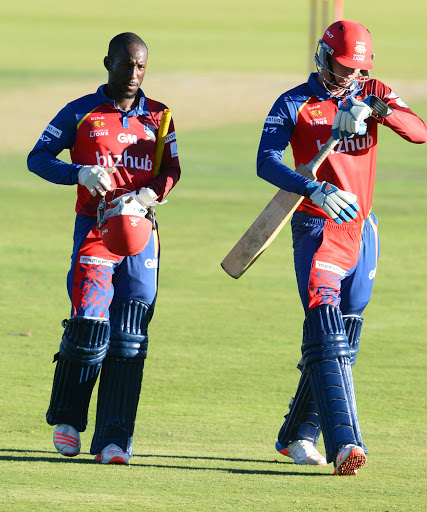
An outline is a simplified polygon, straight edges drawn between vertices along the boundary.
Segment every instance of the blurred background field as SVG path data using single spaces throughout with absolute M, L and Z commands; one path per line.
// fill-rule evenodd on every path
M 219 263 L 277 190 L 255 176 L 255 158 L 264 118 L 279 93 L 305 80 L 308 72 L 309 2 L 272 1 L 266 2 L 221 1 L 204 4 L 188 0 L 148 5 L 74 1 L 71 5 L 51 1 L 11 3 L 0 6 L 0 88 L 3 98 L 0 128 L 0 167 L 2 175 L 0 326 L 0 511 L 121 511 L 145 509 L 151 511 L 294 511 L 319 510 L 420 511 L 425 503 L 425 339 L 427 334 L 425 281 L 426 147 L 409 144 L 387 129 L 380 129 L 374 210 L 380 220 L 381 254 L 372 301 L 365 313 L 362 342 L 355 373 L 360 421 L 369 452 L 368 463 L 355 480 L 333 478 L 331 468 L 302 468 L 277 457 L 273 444 L 298 379 L 302 314 L 294 278 L 289 225 L 257 263 L 237 282 L 221 271 Z M 149 66 L 143 87 L 147 95 L 167 103 L 174 116 L 183 175 L 167 204 L 158 209 L 162 249 L 158 305 L 150 331 L 150 343 L 134 443 L 135 456 L 130 467 L 99 467 L 88 453 L 95 410 L 93 401 L 88 430 L 83 436 L 83 455 L 77 460 L 67 460 L 56 454 L 51 440 L 52 430 L 44 421 L 53 373 L 52 356 L 57 350 L 62 330 L 59 322 L 70 313 L 65 281 L 71 251 L 75 189 L 46 183 L 26 170 L 26 157 L 47 123 L 66 102 L 95 90 L 107 78 L 102 63 L 110 38 L 123 31 L 135 31 L 149 46 Z M 376 57 L 373 75 L 388 84 L 422 117 L 427 120 L 425 2 L 410 0 L 397 9 L 383 0 L 371 2 L 344 3 L 344 16 L 364 23 L 372 32 Z

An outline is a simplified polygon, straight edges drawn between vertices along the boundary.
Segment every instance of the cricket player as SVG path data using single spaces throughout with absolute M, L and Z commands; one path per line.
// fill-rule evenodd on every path
M 157 222 L 153 222 L 148 244 L 140 253 L 130 256 L 122 256 L 109 251 L 104 245 L 97 224 L 97 207 L 102 199 L 112 204 L 123 193 L 148 210 L 161 203 L 181 177 L 173 119 L 170 123 L 159 172 L 156 176 L 153 168 L 157 134 L 165 105 L 146 97 L 140 87 L 146 71 L 148 49 L 143 40 L 135 33 L 122 33 L 111 39 L 104 63 L 109 80 L 95 92 L 67 104 L 49 123 L 28 157 L 28 170 L 51 182 L 63 185 L 77 185 L 76 215 L 73 250 L 67 284 L 71 305 L 70 319 L 62 323 L 65 327 L 57 358 L 50 403 L 46 416 L 48 424 L 54 426 L 53 443 L 60 454 L 71 457 L 79 454 L 81 446 L 80 433 L 86 429 L 88 409 L 93 387 L 100 373 L 95 429 L 90 450 L 96 460 L 104 464 L 128 464 L 132 453 L 132 441 L 148 341 L 147 329 L 153 314 L 156 300 L 160 249 Z M 72 163 L 66 163 L 56 157 L 65 149 L 69 150 Z
M 362 24 L 346 20 L 333 23 L 319 41 L 315 57 L 317 72 L 310 75 L 307 82 L 281 95 L 274 104 L 265 121 L 258 152 L 257 169 L 258 176 L 282 189 L 305 197 L 293 216 L 292 226 L 295 270 L 299 292 L 305 314 L 302 344 L 302 358 L 299 364 L 302 375 L 285 421 L 279 432 L 276 450 L 300 464 L 325 465 L 333 462 L 336 475 L 354 475 L 365 464 L 367 451 L 363 442 L 358 419 L 352 373 L 358 350 L 364 310 L 369 301 L 375 276 L 379 251 L 378 222 L 371 210 L 375 178 L 378 124 L 384 125 L 411 143 L 427 142 L 427 126 L 386 84 L 370 77 L 374 56 L 371 34 Z M 338 144 L 320 168 L 315 181 L 305 178 L 281 162 L 285 148 L 291 145 L 296 166 L 312 159 L 331 136 L 331 130 Z M 326 459 L 315 449 L 322 430 L 326 452 Z

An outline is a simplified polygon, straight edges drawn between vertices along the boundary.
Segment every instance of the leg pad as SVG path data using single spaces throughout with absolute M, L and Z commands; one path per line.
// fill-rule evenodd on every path
M 326 448 L 327 461 L 331 463 L 339 448 L 345 444 L 354 444 L 363 446 L 358 421 L 350 359 L 351 353 L 341 313 L 338 308 L 328 305 L 322 305 L 310 311 L 307 316 L 307 335 L 302 347 L 302 352 L 305 366 L 310 382 L 310 387 L 316 403 Z
M 82 317 L 73 317 L 66 324 L 61 344 L 54 377 L 50 404 L 46 416 L 48 424 L 53 425 L 65 423 L 72 426 L 80 432 L 84 431 L 87 425 L 87 414 L 92 391 L 108 347 L 109 333 L 109 324 L 108 320 Z
M 132 457 L 132 440 L 143 375 L 144 362 L 147 355 L 148 338 L 147 329 L 153 313 L 152 308 L 143 302 L 134 300 L 127 300 L 110 310 L 111 333 L 109 350 L 103 363 L 99 387 L 95 433 L 92 440 L 91 453 L 96 455 L 109 444 L 113 442 Z

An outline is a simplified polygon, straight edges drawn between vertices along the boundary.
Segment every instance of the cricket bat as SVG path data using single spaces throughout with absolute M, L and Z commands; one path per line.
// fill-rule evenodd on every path
M 171 118 L 171 112 L 169 109 L 165 109 L 162 114 L 162 116 L 157 136 L 156 143 L 153 172 L 155 177 L 159 174 L 162 157 L 165 144 L 166 137 L 168 132 Z
M 221 265 L 225 272 L 235 279 L 237 279 L 255 262 L 272 242 L 286 223 L 287 223 L 298 206 L 304 198 L 297 194 L 285 191 L 281 189 L 277 193 L 221 263 Z M 317 155 L 305 166 L 300 164 L 295 171 L 310 179 L 315 179 L 317 170 L 338 142 L 332 136 L 321 149 Z

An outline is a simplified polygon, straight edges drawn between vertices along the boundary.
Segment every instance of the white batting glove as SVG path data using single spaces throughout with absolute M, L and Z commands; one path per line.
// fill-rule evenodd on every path
M 78 173 L 78 183 L 84 186 L 88 189 L 92 196 L 94 196 L 98 193 L 103 197 L 106 193 L 106 192 L 111 190 L 111 180 L 109 175 L 117 171 L 115 168 L 103 168 L 97 165 L 93 166 L 83 166 Z
M 166 201 L 160 202 L 156 201 L 158 195 L 150 188 L 146 187 L 139 190 L 128 193 L 121 196 L 113 200 L 111 203 L 112 206 L 116 205 L 122 198 L 131 197 L 137 201 L 145 208 L 151 207 L 168 202 Z
M 356 213 L 359 209 L 356 195 L 341 190 L 327 182 L 317 183 L 313 181 L 307 185 L 305 192 L 305 196 L 309 198 L 314 203 L 325 211 L 337 224 L 342 224 L 343 221 L 348 222 L 356 218 Z
M 337 140 L 345 136 L 350 137 L 355 134 L 364 135 L 366 131 L 367 124 L 363 121 L 372 114 L 372 109 L 369 105 L 370 98 L 369 96 L 363 101 L 359 101 L 352 97 L 347 98 L 340 105 L 332 126 L 332 136 Z

